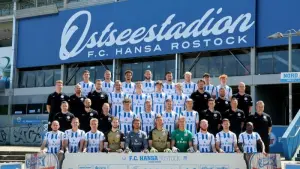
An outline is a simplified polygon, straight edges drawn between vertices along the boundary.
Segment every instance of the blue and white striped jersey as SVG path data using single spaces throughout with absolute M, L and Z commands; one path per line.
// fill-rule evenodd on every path
M 142 84 L 142 89 L 144 94 L 149 95 L 155 92 L 155 82 L 151 80 L 152 81 L 147 82 L 149 81 L 143 81 Z
M 245 132 L 244 132 L 239 135 L 239 139 L 238 142 L 243 144 L 244 153 L 257 153 L 257 141 L 261 139 L 259 134 L 257 132 L 253 132 L 250 134 L 249 134 Z
M 200 132 L 198 132 L 198 133 L 194 135 L 193 144 L 196 145 L 197 145 L 198 149 L 200 152 L 201 153 L 208 153 L 213 152 L 213 151 L 212 147 L 215 146 L 215 139 L 214 135 L 208 132 L 204 134 Z
M 163 118 L 163 125 L 165 129 L 169 131 L 169 133 L 172 133 L 176 128 L 176 123 L 178 119 L 179 115 L 176 112 L 172 111 L 173 112 L 164 112 L 161 114 Z
M 51 131 L 50 131 L 45 134 L 44 141 L 46 141 L 47 151 L 47 153 L 53 153 L 57 154 L 61 149 L 62 147 L 62 143 L 64 135 L 64 133 L 60 131 L 55 132 Z
M 175 83 L 171 82 L 173 83 L 169 84 L 166 82 L 164 83 L 163 84 L 163 92 L 167 94 L 169 96 L 170 96 L 176 93 L 176 92 L 175 89 L 176 91 L 175 87 Z
M 162 93 L 155 92 L 155 94 L 154 92 L 151 96 L 152 100 L 152 107 L 153 111 L 157 114 L 161 114 L 165 109 L 165 102 L 167 98 L 167 95 L 166 94 L 162 92 Z
M 220 147 L 224 152 L 229 153 L 233 153 L 235 152 L 235 148 L 234 145 L 237 144 L 237 139 L 236 134 L 230 131 L 226 133 L 227 132 L 222 131 L 218 133 L 217 132 L 216 138 L 216 142 L 220 142 Z
M 184 82 L 182 82 L 182 90 L 185 95 L 189 96 L 195 91 L 198 89 L 197 84 L 193 82 L 188 83 Z
M 122 91 L 129 96 L 133 94 L 134 94 L 135 90 L 135 83 L 131 82 L 130 83 L 122 82 Z
M 109 102 L 111 105 L 111 113 L 113 116 L 117 116 L 120 111 L 123 110 L 123 101 L 126 96 L 127 98 L 127 95 L 126 94 L 122 92 L 120 93 L 112 92 L 111 94 L 110 92 L 109 98 Z
M 186 119 L 186 129 L 190 131 L 192 134 L 196 134 L 197 132 L 197 128 L 196 123 L 200 122 L 199 121 L 199 119 L 198 112 L 194 111 L 183 111 L 180 115 L 180 116 L 184 116 Z
M 121 113 L 120 111 L 118 115 L 119 121 L 120 131 L 122 131 L 125 135 L 132 130 L 132 122 L 136 116 L 132 111 L 128 112 L 124 112 L 122 109 Z
M 176 93 L 177 94 L 173 94 L 171 97 L 171 98 L 173 102 L 173 111 L 174 111 L 178 114 L 179 114 L 185 110 L 185 105 L 186 101 L 189 97 L 187 95 L 183 94 L 180 95 Z
M 147 99 L 148 98 L 146 94 L 142 93 L 143 94 L 134 94 L 131 96 L 132 104 L 132 111 L 136 114 L 143 112 L 145 109 L 145 102 Z
M 90 131 L 85 134 L 85 140 L 87 143 L 87 152 L 90 153 L 96 153 L 100 151 L 100 142 L 103 141 L 104 141 L 105 137 L 103 133 L 102 132 L 97 130 L 95 133 L 94 133 Z
M 145 111 L 143 112 L 138 114 L 137 116 L 140 120 L 141 118 L 142 124 L 141 122 L 142 131 L 146 132 L 147 136 L 148 136 L 150 131 L 154 128 L 154 123 L 156 115 L 155 114 L 153 111 L 149 112 L 145 112 Z
M 80 142 L 81 140 L 85 140 L 85 132 L 82 130 L 78 129 L 77 131 L 73 132 L 72 129 L 68 129 L 70 130 L 66 130 L 64 134 L 64 140 L 68 141 L 68 151 L 71 153 L 77 153 L 79 150 L 80 146 Z
M 216 88 L 214 85 L 210 84 L 205 86 L 204 87 L 204 91 L 208 92 L 211 96 L 212 94 Z
M 108 82 L 102 81 L 102 91 L 107 93 L 108 94 L 113 92 L 114 88 L 114 82 L 112 81 Z
M 226 88 L 225 89 L 225 97 L 227 100 L 231 100 L 230 99 L 232 96 L 232 88 L 227 85 L 223 86 L 219 85 L 215 87 L 215 90 L 214 90 L 212 95 L 216 95 L 216 98 L 220 97 L 219 94 L 219 89 L 222 87 Z
M 79 83 L 82 88 L 82 94 L 87 97 L 87 96 L 89 92 L 93 92 L 95 89 L 95 84 L 91 82 L 86 83 L 83 81 L 79 82 Z

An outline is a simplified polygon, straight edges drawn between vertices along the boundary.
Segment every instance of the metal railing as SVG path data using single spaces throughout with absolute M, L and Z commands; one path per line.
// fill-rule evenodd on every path
M 0 16 L 5 16 L 14 14 L 13 13 L 13 3 L 11 2 L 7 2 L 3 3 L 0 3 Z

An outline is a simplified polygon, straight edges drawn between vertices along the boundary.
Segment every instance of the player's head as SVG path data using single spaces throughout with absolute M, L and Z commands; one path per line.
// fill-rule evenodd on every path
M 219 76 L 220 83 L 223 85 L 227 84 L 227 79 L 229 77 L 225 74 L 223 74 Z
M 133 126 L 133 129 L 138 130 L 140 129 L 141 125 L 141 120 L 138 118 L 134 118 L 132 122 Z
M 98 127 L 98 123 L 99 123 L 97 118 L 92 118 L 90 121 L 90 126 L 92 131 L 96 131 Z
M 133 72 L 130 70 L 126 70 L 124 74 L 125 76 L 125 80 L 127 81 L 131 81 L 132 80 Z
M 193 100 L 189 98 L 186 100 L 186 108 L 189 112 L 190 111 L 193 109 Z
M 180 83 L 176 83 L 175 86 L 177 94 L 178 93 L 182 93 L 182 84 Z
M 213 98 L 209 98 L 211 99 L 208 99 L 208 106 L 211 110 L 212 109 L 215 107 L 215 100 Z
M 172 104 L 172 99 L 168 98 L 169 99 L 166 99 L 165 103 L 166 101 L 166 111 L 170 112 L 172 110 L 173 102 Z
M 88 70 L 84 70 L 83 73 L 82 78 L 83 76 L 84 81 L 89 81 L 90 76 L 90 72 Z
M 104 78 L 107 80 L 110 80 L 111 78 L 111 71 L 110 70 L 106 70 L 104 74 Z
M 119 119 L 116 117 L 115 116 L 112 120 L 111 124 L 112 126 L 112 128 L 117 129 L 119 128 Z
M 200 121 L 200 129 L 203 131 L 207 131 L 208 127 L 208 121 L 204 119 Z
M 222 120 L 222 126 L 224 130 L 229 130 L 230 124 L 230 123 L 229 119 L 225 118 Z
M 146 80 L 150 80 L 152 77 L 152 72 L 150 70 L 146 70 L 144 73 L 144 76 Z
M 232 97 L 231 100 L 230 105 L 231 103 L 231 108 L 232 108 L 236 109 L 238 105 L 238 100 L 234 97 Z
M 256 102 L 256 109 L 257 113 L 262 114 L 264 111 L 264 102 L 260 100 Z
M 246 125 L 246 131 L 251 133 L 253 131 L 254 127 L 252 122 L 247 122 Z
M 68 102 L 66 101 L 62 101 L 61 104 L 61 110 L 63 113 L 68 112 L 69 106 Z
M 180 116 L 178 120 L 178 128 L 181 129 L 185 129 L 186 124 L 186 120 L 185 116 Z
M 161 115 L 157 115 L 155 118 L 155 126 L 158 128 L 162 128 L 163 126 L 163 117 Z
M 120 80 L 116 80 L 114 85 L 115 89 L 115 91 L 116 91 L 120 92 L 121 90 L 121 86 L 122 84 Z
M 80 84 L 76 84 L 74 89 L 76 94 L 81 94 L 82 90 L 82 88 Z
M 197 81 L 198 88 L 199 90 L 203 90 L 205 85 L 206 84 L 204 80 L 201 79 Z
M 104 115 L 110 114 L 109 113 L 110 109 L 110 105 L 108 103 L 104 103 L 102 107 L 102 111 Z
M 226 92 L 224 87 L 220 87 L 219 91 L 219 95 L 221 95 L 218 97 L 223 97 L 221 98 L 225 97 L 225 94 Z
M 239 92 L 244 93 L 246 89 L 246 86 L 244 82 L 240 82 L 238 86 L 238 88 Z
M 165 76 L 166 80 L 166 81 L 171 82 L 172 82 L 173 78 L 172 73 L 173 72 L 170 71 L 166 72 Z
M 156 81 L 155 85 L 156 87 L 156 91 L 161 92 L 162 90 L 163 85 L 162 81 L 158 80 L 160 81 Z
M 56 132 L 57 131 L 59 130 L 60 126 L 59 122 L 56 120 L 51 123 L 51 127 L 52 131 Z
M 123 101 L 123 105 L 124 111 L 128 111 L 127 112 L 131 110 L 131 103 L 132 103 L 130 98 L 128 98 L 126 97 Z
M 190 82 L 192 77 L 192 73 L 190 72 L 185 72 L 184 77 L 184 78 L 186 82 Z
M 99 79 L 98 78 L 95 82 L 95 86 L 96 90 L 101 90 L 102 88 L 102 81 Z
M 208 84 L 209 84 L 210 80 L 210 74 L 208 73 L 204 73 L 203 76 L 204 81 Z
M 61 80 L 57 80 L 56 83 L 55 88 L 57 92 L 61 92 L 63 88 L 63 81 Z
M 80 124 L 79 119 L 80 118 L 74 117 L 71 122 L 72 129 L 78 129 Z
M 91 99 L 87 98 L 84 100 L 84 104 L 85 108 L 90 108 L 92 104 Z
M 137 81 L 135 84 L 135 90 L 138 91 L 142 91 L 142 82 L 141 81 Z
M 152 109 L 152 103 L 151 99 L 147 99 L 145 102 L 145 106 L 146 112 L 150 112 Z

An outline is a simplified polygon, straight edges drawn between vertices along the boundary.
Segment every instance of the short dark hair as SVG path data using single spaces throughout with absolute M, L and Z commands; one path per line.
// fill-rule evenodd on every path
M 134 118 L 132 122 L 133 123 L 136 121 L 140 122 L 142 121 L 138 118 Z
M 84 69 L 83 74 L 87 73 L 90 74 L 89 70 L 85 70 Z
M 229 122 L 230 124 L 230 120 L 226 118 L 225 117 L 222 121 L 222 123 L 225 122 Z
M 211 98 L 210 99 L 209 97 L 208 102 L 212 101 L 215 102 L 215 99 Z
M 131 99 L 127 97 L 125 99 L 124 97 L 123 104 L 128 103 L 132 103 Z
M 210 77 L 210 74 L 208 73 L 204 73 L 203 75 L 203 79 L 205 77 Z
M 165 74 L 165 76 L 169 74 L 173 74 L 172 73 L 171 71 L 167 71 Z
M 199 79 L 197 82 L 197 84 L 201 82 L 203 82 L 205 85 L 205 81 L 203 79 Z
M 231 100 L 232 101 L 236 100 L 237 101 L 238 101 L 236 97 L 232 97 Z
M 124 74 L 127 75 L 125 74 L 129 73 L 133 74 L 133 71 L 129 70 L 126 70 Z
M 155 85 L 159 85 L 158 84 L 163 86 L 163 82 L 159 80 L 157 81 L 156 81 Z

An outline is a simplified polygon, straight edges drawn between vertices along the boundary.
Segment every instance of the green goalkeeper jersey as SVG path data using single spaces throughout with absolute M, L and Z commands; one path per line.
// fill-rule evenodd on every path
M 192 142 L 193 137 L 192 133 L 188 130 L 181 131 L 178 129 L 176 129 L 176 130 L 172 132 L 172 136 L 171 137 L 172 141 L 175 141 L 175 147 L 179 149 L 180 152 L 187 152 L 187 150 L 189 147 L 189 142 Z

